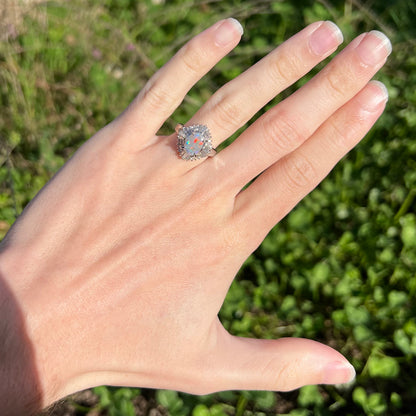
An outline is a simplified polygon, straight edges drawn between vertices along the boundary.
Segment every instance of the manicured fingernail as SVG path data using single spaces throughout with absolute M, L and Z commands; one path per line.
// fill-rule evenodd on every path
M 341 30 L 333 22 L 329 21 L 325 21 L 312 33 L 310 37 L 309 44 L 311 49 L 316 55 L 321 56 L 333 51 L 343 42 L 343 36 Z
M 383 63 L 390 54 L 392 50 L 392 46 L 390 41 L 387 36 L 380 32 L 375 30 L 366 34 L 362 39 L 360 43 L 356 46 L 356 50 L 362 62 L 366 65 L 375 66 L 381 63 Z
M 340 361 L 336 361 L 330 363 L 325 367 L 323 375 L 323 379 L 322 384 L 341 384 L 350 382 L 354 379 L 356 374 L 355 370 L 353 366 L 347 362 Z
M 241 37 L 243 33 L 243 28 L 239 21 L 233 18 L 229 18 L 219 23 L 216 29 L 215 37 L 215 41 L 216 45 L 221 47 L 226 46 L 237 39 L 237 36 Z
M 367 100 L 364 106 L 363 106 L 365 110 L 372 112 L 378 110 L 381 103 L 386 103 L 388 100 L 388 91 L 385 85 L 379 81 L 374 80 L 370 81 L 371 91 L 372 95 Z

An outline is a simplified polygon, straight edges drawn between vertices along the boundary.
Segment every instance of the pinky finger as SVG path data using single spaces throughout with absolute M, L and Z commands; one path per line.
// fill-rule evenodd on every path
M 248 247 L 250 251 L 254 250 L 271 228 L 285 216 L 301 199 L 315 188 L 327 175 L 338 161 L 361 140 L 383 112 L 388 96 L 386 87 L 378 81 L 371 81 L 367 86 L 329 118 L 305 143 L 293 152 L 277 162 L 256 179 L 256 181 L 236 197 L 235 210 L 236 227 L 249 226 L 247 240 L 253 242 L 253 247 Z

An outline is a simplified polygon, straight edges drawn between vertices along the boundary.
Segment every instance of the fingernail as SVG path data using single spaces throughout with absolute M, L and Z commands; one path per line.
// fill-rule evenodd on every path
M 392 46 L 390 41 L 387 36 L 380 32 L 375 30 L 368 33 L 362 38 L 361 42 L 357 45 L 356 50 L 362 62 L 366 65 L 374 66 L 378 64 L 383 63 L 390 54 L 392 50 Z
M 326 54 L 336 49 L 343 41 L 343 36 L 341 30 L 333 22 L 329 21 L 325 21 L 312 33 L 310 37 L 309 44 L 311 49 L 316 55 L 321 56 Z
M 226 46 L 232 42 L 236 40 L 237 36 L 241 37 L 243 33 L 243 28 L 239 21 L 233 18 L 228 18 L 220 23 L 216 29 L 215 37 L 215 41 L 216 45 L 221 47 Z
M 365 110 L 373 112 L 378 109 L 381 103 L 386 103 L 388 100 L 388 91 L 385 85 L 379 81 L 374 80 L 369 83 L 372 87 L 372 92 L 371 90 L 372 95 L 367 100 L 364 106 L 363 106 Z
M 338 384 L 349 383 L 354 379 L 356 374 L 355 370 L 353 366 L 347 362 L 340 361 L 336 361 L 328 364 L 325 368 L 323 374 L 323 379 L 322 384 Z

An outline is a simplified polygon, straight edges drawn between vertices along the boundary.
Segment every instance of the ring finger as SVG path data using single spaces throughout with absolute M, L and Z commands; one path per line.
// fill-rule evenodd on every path
M 218 145 L 243 125 L 259 110 L 283 90 L 295 82 L 325 58 L 334 52 L 343 39 L 341 31 L 334 23 L 327 21 L 313 23 L 289 39 L 252 67 L 217 91 L 200 109 L 187 124 L 206 124 L 209 128 L 213 138 L 214 148 Z

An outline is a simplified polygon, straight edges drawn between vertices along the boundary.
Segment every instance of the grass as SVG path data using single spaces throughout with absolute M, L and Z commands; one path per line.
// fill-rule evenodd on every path
M 271 232 L 259 249 L 248 259 L 231 288 L 220 315 L 222 322 L 233 334 L 266 338 L 301 336 L 320 340 L 338 349 L 353 361 L 358 374 L 354 385 L 343 387 L 306 387 L 291 393 L 249 392 L 229 392 L 203 397 L 195 397 L 174 392 L 100 387 L 84 395 L 70 399 L 53 410 L 57 414 L 93 415 L 131 415 L 149 412 L 174 415 L 335 415 L 414 415 L 416 356 L 416 215 L 415 208 L 416 186 L 416 81 L 415 30 L 416 6 L 412 0 L 392 1 L 387 9 L 384 1 L 334 0 L 285 2 L 268 0 L 192 1 L 75 0 L 70 1 L 3 2 L 0 51 L 0 239 L 22 209 L 65 161 L 87 138 L 119 114 L 153 73 L 189 38 L 220 18 L 234 16 L 244 24 L 245 34 L 241 44 L 189 93 L 184 103 L 162 129 L 171 132 L 177 121 L 185 121 L 218 88 L 310 22 L 323 19 L 333 20 L 342 28 L 346 43 L 364 30 L 381 29 L 393 39 L 394 51 L 386 67 L 376 76 L 388 86 L 390 97 L 386 113 L 362 143 L 336 167 L 329 177 Z M 282 95 L 282 99 L 305 81 L 307 77 Z

